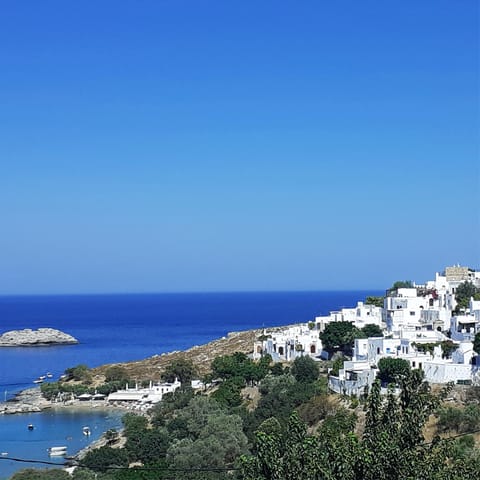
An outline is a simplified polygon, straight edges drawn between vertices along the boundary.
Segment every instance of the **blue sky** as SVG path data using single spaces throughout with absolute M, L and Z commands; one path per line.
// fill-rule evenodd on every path
M 479 161 L 478 4 L 476 0 L 320 1 L 211 1 L 153 0 L 77 2 L 31 1 L 2 3 L 0 19 L 0 219 L 0 294 L 51 293 L 251 290 L 383 289 L 398 279 L 427 280 L 446 266 L 458 263 L 480 269 L 480 188 Z

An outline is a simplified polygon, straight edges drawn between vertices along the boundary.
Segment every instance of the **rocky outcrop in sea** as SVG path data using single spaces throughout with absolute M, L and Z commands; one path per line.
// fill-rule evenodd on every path
M 8 331 L 0 335 L 0 347 L 37 346 L 56 345 L 79 344 L 78 340 L 72 336 L 59 330 L 48 328 L 40 328 L 37 330 L 28 329 Z

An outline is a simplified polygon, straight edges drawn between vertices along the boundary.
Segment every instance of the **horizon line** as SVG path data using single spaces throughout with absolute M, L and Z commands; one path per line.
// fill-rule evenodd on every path
M 79 292 L 49 293 L 45 292 L 41 293 L 0 293 L 0 298 L 11 297 L 16 297 L 67 296 L 106 296 L 135 295 L 165 295 L 200 294 L 229 294 L 274 293 L 306 293 L 329 292 L 368 292 L 385 291 L 385 288 L 331 288 L 329 289 L 281 289 L 277 290 L 273 289 L 269 290 L 265 289 L 253 290 L 195 290 L 173 291 L 140 291 L 88 292 Z

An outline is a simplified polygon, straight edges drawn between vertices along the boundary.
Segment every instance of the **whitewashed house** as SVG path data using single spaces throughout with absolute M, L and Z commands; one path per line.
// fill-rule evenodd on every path
M 254 343 L 254 348 L 253 359 L 256 360 L 265 354 L 269 354 L 274 362 L 285 361 L 291 361 L 300 356 L 308 355 L 312 357 L 318 357 L 322 352 L 322 344 L 319 338 L 319 331 L 311 324 L 306 323 L 279 329 L 278 328 L 270 331 L 264 330 L 262 338 Z
M 338 376 L 329 376 L 329 388 L 335 392 L 350 395 L 357 395 L 363 393 L 365 387 L 372 384 L 376 376 L 378 362 L 383 358 L 400 358 L 409 362 L 412 369 L 418 368 L 423 370 L 427 381 L 434 383 L 471 383 L 478 369 L 475 363 L 473 344 L 469 342 L 461 342 L 453 353 L 451 358 L 443 358 L 440 344 L 446 337 L 438 331 L 427 331 L 423 332 L 411 331 L 409 338 L 372 338 L 355 340 L 354 355 L 351 361 L 346 361 Z M 432 353 L 422 352 L 420 346 L 422 344 L 438 343 Z
M 151 403 L 152 404 L 160 402 L 165 394 L 174 392 L 182 385 L 176 378 L 173 383 L 163 383 L 153 384 L 151 381 L 149 387 L 145 388 L 139 388 L 137 384 L 134 388 L 129 388 L 127 384 L 125 389 L 109 394 L 108 398 L 108 402 L 114 402 L 118 401 L 123 402 L 135 402 L 143 404 Z
M 354 308 L 343 308 L 338 311 L 333 311 L 327 316 L 317 316 L 315 320 L 318 330 L 323 331 L 328 323 L 337 322 L 349 322 L 360 329 L 369 324 L 373 324 L 383 328 L 385 327 L 384 316 L 384 311 L 382 307 L 364 304 L 360 300 Z

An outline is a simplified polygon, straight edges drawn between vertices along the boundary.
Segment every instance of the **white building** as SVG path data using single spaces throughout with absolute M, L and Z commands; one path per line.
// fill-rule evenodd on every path
M 160 402 L 162 399 L 164 394 L 173 392 L 181 386 L 181 382 L 176 379 L 173 383 L 167 383 L 153 384 L 151 381 L 149 388 L 138 388 L 138 384 L 133 388 L 129 388 L 127 384 L 125 390 L 119 390 L 109 395 L 107 400 L 110 402 L 118 401 L 125 402 L 135 402 L 143 404 L 151 403 L 152 404 Z
M 292 361 L 299 356 L 308 355 L 312 357 L 318 357 L 322 352 L 322 344 L 319 338 L 319 331 L 311 324 L 306 323 L 274 330 L 269 332 L 265 329 L 261 340 L 254 343 L 254 347 L 253 360 L 259 359 L 263 354 L 269 354 L 274 362 L 285 361 Z
M 409 362 L 412 369 L 418 368 L 423 370 L 427 381 L 433 383 L 470 383 L 478 369 L 474 360 L 473 344 L 469 342 L 461 342 L 453 353 L 451 358 L 443 358 L 440 344 L 446 337 L 438 331 L 431 331 L 421 332 L 413 331 L 409 338 L 372 338 L 355 340 L 354 355 L 351 361 L 346 361 L 338 376 L 329 376 L 329 388 L 335 392 L 350 395 L 358 395 L 364 392 L 365 387 L 372 384 L 376 376 L 378 362 L 383 358 L 400 358 Z M 421 343 L 426 344 L 438 343 L 432 353 L 422 352 Z
M 360 300 L 354 308 L 343 308 L 338 311 L 333 311 L 327 316 L 316 316 L 315 321 L 317 328 L 321 331 L 323 331 L 328 323 L 337 322 L 349 322 L 360 329 L 369 324 L 375 324 L 381 328 L 385 328 L 384 317 L 384 311 L 382 307 L 364 304 Z

